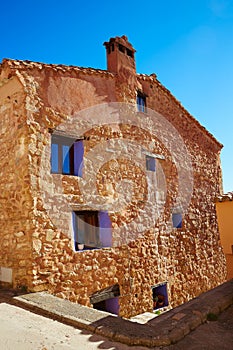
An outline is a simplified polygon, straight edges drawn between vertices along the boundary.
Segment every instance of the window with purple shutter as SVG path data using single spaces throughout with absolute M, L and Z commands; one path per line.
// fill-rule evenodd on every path
M 51 139 L 51 172 L 54 173 L 60 174 L 82 176 L 83 166 L 83 159 L 84 151 L 83 140 L 77 140 L 73 138 L 69 137 L 62 136 L 54 134 Z

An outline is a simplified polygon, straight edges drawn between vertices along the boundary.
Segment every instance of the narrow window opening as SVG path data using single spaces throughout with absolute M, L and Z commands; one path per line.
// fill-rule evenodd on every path
M 146 96 L 145 96 L 140 93 L 137 96 L 137 108 L 138 112 L 145 112 L 146 110 Z
M 114 49 L 114 44 L 111 44 L 111 50 L 113 53 Z

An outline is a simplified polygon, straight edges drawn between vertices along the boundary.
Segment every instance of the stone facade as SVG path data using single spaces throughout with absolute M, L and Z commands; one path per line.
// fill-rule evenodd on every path
M 91 307 L 90 297 L 97 292 L 114 285 L 119 285 L 119 316 L 128 317 L 153 309 L 152 287 L 166 282 L 170 308 L 176 306 L 223 282 L 226 276 L 225 260 L 219 238 L 214 199 L 221 191 L 220 143 L 190 115 L 172 95 L 157 79 L 155 73 L 150 76 L 136 73 L 134 56 L 135 51 L 125 36 L 110 39 L 105 45 L 107 51 L 108 71 L 103 70 L 11 60 L 2 61 L 0 80 L 1 168 L 0 217 L 1 221 L 0 240 L 0 266 L 11 274 L 13 287 L 25 286 L 31 291 L 46 290 L 59 296 Z M 72 218 L 72 211 L 91 211 L 102 206 L 103 211 L 107 211 L 111 222 L 112 246 L 99 249 L 75 251 Z M 51 135 L 74 137 L 84 141 L 84 177 L 51 173 Z M 156 172 L 148 171 L 127 155 L 135 145 L 156 161 Z M 123 109 L 122 117 L 118 123 L 108 118 L 105 108 L 114 110 L 116 101 L 118 110 Z M 120 145 L 121 151 L 118 157 L 106 157 L 99 168 L 95 169 L 98 156 L 114 153 L 116 144 Z M 179 210 L 182 214 L 182 227 L 174 228 L 172 224 L 172 214 Z M 137 95 L 146 101 L 147 110 L 137 112 L 135 107 Z M 159 120 L 169 129 L 166 133 L 156 134 L 155 127 Z M 156 196 L 152 197 L 148 179 L 156 188 Z M 130 123 L 124 118 L 128 111 L 135 121 Z M 183 188 L 184 196 L 179 197 L 179 185 Z M 123 198 L 118 208 L 115 204 L 118 198 Z M 183 169 L 180 176 L 179 163 L 181 159 Z M 176 143 L 175 158 L 172 150 Z M 8 282 L 7 278 L 0 278 L 2 282 Z M 118 188 L 121 182 L 127 186 Z M 179 137 L 175 138 L 174 129 Z M 190 198 L 183 198 L 190 193 Z M 85 178 L 87 173 L 93 175 Z M 85 120 L 86 112 L 89 120 Z M 155 124 L 151 126 L 152 118 Z

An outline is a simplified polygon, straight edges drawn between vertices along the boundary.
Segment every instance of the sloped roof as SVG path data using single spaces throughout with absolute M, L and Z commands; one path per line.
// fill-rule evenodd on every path
M 58 72 L 58 71 L 66 73 L 69 72 L 80 72 L 86 74 L 92 75 L 93 74 L 101 74 L 114 77 L 114 73 L 112 73 L 106 70 L 97 69 L 88 67 L 87 68 L 70 65 L 56 64 L 50 64 L 38 62 L 35 62 L 27 60 L 17 60 L 4 58 L 0 67 L 0 71 L 3 69 L 5 64 L 12 70 L 14 71 L 18 70 L 22 71 L 23 70 L 29 70 L 35 68 L 39 70 L 46 69 L 44 68 L 49 69 Z

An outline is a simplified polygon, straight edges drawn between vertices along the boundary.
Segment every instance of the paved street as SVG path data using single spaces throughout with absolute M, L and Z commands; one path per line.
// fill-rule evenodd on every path
M 137 346 L 129 347 L 129 346 L 108 340 L 102 337 L 83 330 L 78 329 L 29 311 L 15 305 L 11 297 L 6 294 L 0 295 L 0 350 L 66 350 L 98 350 L 102 349 L 111 350 L 148 350 L 148 348 Z M 208 322 L 201 325 L 176 344 L 169 346 L 163 348 L 163 350 L 233 350 L 233 304 L 230 307 L 219 315 L 217 321 Z M 162 348 L 153 348 L 158 350 Z
M 99 336 L 90 334 L 89 332 L 77 329 L 74 328 L 33 313 L 10 304 L 4 303 L 0 303 L 0 349 L 3 350 L 69 350 L 98 350 L 102 349 L 115 350 L 142 350 L 146 348 L 142 347 L 129 347 L 125 345 L 109 341 Z
M 220 314 L 217 320 L 202 324 L 176 344 L 163 349 L 164 350 L 233 350 L 233 305 L 226 310 Z

